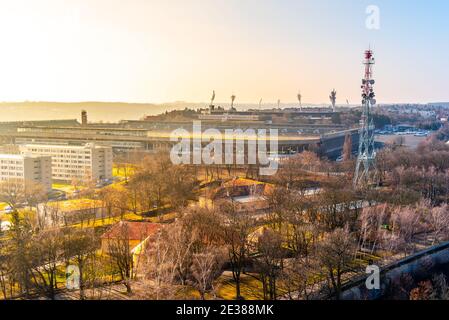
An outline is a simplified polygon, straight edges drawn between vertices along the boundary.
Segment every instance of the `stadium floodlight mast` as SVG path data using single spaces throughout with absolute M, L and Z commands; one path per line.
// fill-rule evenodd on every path
M 376 104 L 374 89 L 374 85 L 375 81 L 372 77 L 372 68 L 375 62 L 374 58 L 373 51 L 370 49 L 365 51 L 365 58 L 364 62 L 365 68 L 365 75 L 362 81 L 362 106 L 363 108 L 361 122 L 361 127 L 359 133 L 359 146 L 356 166 L 353 183 L 355 188 L 364 188 L 376 183 L 376 177 L 375 162 L 376 154 L 374 146 L 374 129 L 373 120 L 371 114 L 371 110 Z
M 215 90 L 213 90 L 210 103 L 210 106 L 213 106 L 216 94 L 215 95 Z
M 335 89 L 333 89 L 330 94 L 329 98 L 331 103 L 333 113 L 334 112 L 336 111 L 335 107 L 336 109 L 336 95 L 337 93 Z

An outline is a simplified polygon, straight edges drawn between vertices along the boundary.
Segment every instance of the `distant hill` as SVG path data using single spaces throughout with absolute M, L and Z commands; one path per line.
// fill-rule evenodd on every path
M 91 122 L 117 122 L 121 120 L 137 120 L 147 116 L 151 116 L 158 115 L 167 111 L 188 109 L 195 109 L 207 107 L 209 103 L 205 102 L 191 102 L 177 101 L 158 104 L 148 103 L 103 102 L 90 101 L 80 102 L 57 102 L 35 101 L 26 101 L 22 102 L 0 102 L 0 122 L 11 121 L 27 121 L 73 119 L 77 119 L 80 121 L 81 110 L 86 110 L 88 114 L 88 120 Z M 234 106 L 239 110 L 258 109 L 260 105 L 252 103 L 238 103 Z M 274 103 L 263 103 L 261 109 L 272 109 L 278 106 Z M 280 108 L 290 108 L 297 107 L 297 103 L 282 103 Z M 227 110 L 230 106 L 229 102 L 220 103 L 216 101 L 215 105 L 225 107 Z M 328 105 L 308 104 L 302 104 L 306 107 L 323 107 Z
M 26 121 L 39 120 L 62 119 L 80 119 L 81 110 L 87 110 L 89 121 L 101 122 L 117 122 L 121 120 L 134 120 L 139 119 L 146 115 L 154 115 L 171 110 L 197 107 L 199 104 L 192 103 L 178 102 L 160 104 L 142 103 L 104 102 L 76 102 L 72 103 L 54 102 L 32 102 L 27 101 L 23 102 L 0 102 L 0 122 L 5 121 Z

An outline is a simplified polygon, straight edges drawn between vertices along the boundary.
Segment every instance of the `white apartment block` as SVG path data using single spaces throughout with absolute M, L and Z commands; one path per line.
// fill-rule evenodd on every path
M 49 192 L 52 187 L 52 174 L 51 157 L 46 156 L 7 154 L 0 154 L 0 181 L 9 181 L 13 180 L 16 181 L 20 180 L 34 182 L 42 184 Z
M 54 180 L 70 181 L 75 178 L 84 181 L 97 181 L 107 179 L 112 179 L 112 171 L 113 167 L 112 160 L 112 148 L 107 146 L 101 146 L 90 143 L 83 146 L 61 145 L 47 145 L 29 144 L 19 146 L 21 154 L 41 155 L 50 156 L 52 159 L 52 175 Z

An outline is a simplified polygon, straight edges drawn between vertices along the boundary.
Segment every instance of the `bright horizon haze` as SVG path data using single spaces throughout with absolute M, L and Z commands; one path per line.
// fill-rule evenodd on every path
M 237 103 L 257 103 L 261 97 L 264 102 L 295 102 L 298 89 L 302 94 L 304 103 L 328 103 L 328 94 L 334 87 L 337 91 L 337 104 L 345 104 L 347 98 L 351 104 L 360 104 L 360 82 L 363 76 L 363 51 L 370 46 L 375 51 L 376 63 L 374 69 L 377 95 L 379 103 L 419 103 L 449 101 L 447 82 L 449 66 L 449 2 L 442 0 L 378 0 L 298 0 L 294 1 L 256 0 L 128 0 L 0 0 L 0 37 L 3 46 L 0 52 L 0 101 L 114 101 L 160 103 L 172 101 L 204 102 L 209 100 L 212 90 L 216 90 L 216 101 L 227 102 L 232 93 L 237 96 Z M 376 5 L 380 10 L 380 30 L 369 30 L 365 24 L 368 15 L 365 11 L 369 5 Z

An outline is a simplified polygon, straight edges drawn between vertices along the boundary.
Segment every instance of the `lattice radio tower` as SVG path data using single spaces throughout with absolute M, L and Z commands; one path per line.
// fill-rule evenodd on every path
M 371 114 L 371 109 L 376 103 L 374 89 L 373 88 L 375 81 L 372 77 L 372 69 L 375 62 L 372 49 L 365 51 L 365 58 L 364 62 L 365 68 L 365 75 L 362 81 L 362 101 L 363 109 L 361 121 L 361 126 L 359 134 L 359 147 L 357 160 L 353 183 L 355 188 L 362 188 L 370 185 L 376 183 L 375 162 L 376 153 L 374 147 L 374 129 L 373 120 Z

